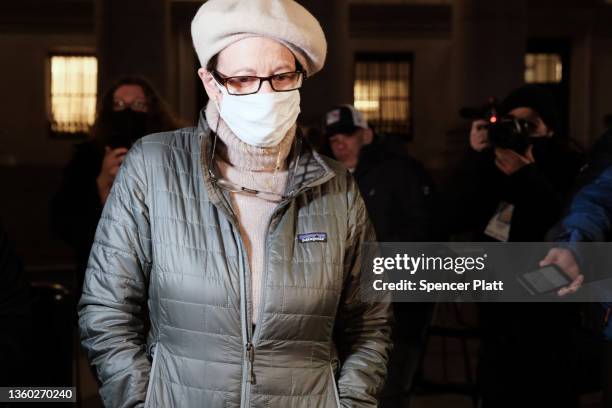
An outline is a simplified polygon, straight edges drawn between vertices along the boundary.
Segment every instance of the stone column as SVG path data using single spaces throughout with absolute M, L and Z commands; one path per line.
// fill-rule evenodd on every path
M 484 103 L 487 97 L 495 96 L 501 99 L 512 89 L 521 85 L 524 79 L 524 57 L 527 39 L 527 5 L 525 0 L 508 1 L 502 0 L 458 0 L 454 2 L 453 17 L 452 76 L 453 87 L 452 89 L 453 115 L 463 106 L 477 106 Z
M 308 79 L 301 92 L 302 102 L 302 113 L 300 117 L 300 122 L 307 125 L 320 126 L 325 112 L 335 105 L 353 102 L 353 82 L 354 76 L 353 57 L 349 39 L 349 23 L 348 0 L 301 0 L 300 3 L 318 19 L 325 33 L 328 44 L 328 51 L 326 64 L 322 71 L 315 75 L 312 79 Z
M 527 42 L 527 0 L 508 1 L 500 0 L 456 0 L 453 5 L 451 64 L 450 70 L 451 78 L 449 111 L 447 113 L 447 130 L 442 153 L 434 160 L 440 179 L 445 179 L 461 158 L 469 143 L 469 121 L 459 117 L 459 110 L 463 107 L 481 107 L 491 95 L 501 100 L 513 89 L 524 84 L 524 58 Z
M 169 92 L 170 21 L 170 0 L 96 0 L 96 24 L 97 44 L 99 63 L 99 88 L 101 93 L 110 85 L 112 81 L 124 75 L 140 75 L 148 79 L 163 97 L 167 98 Z

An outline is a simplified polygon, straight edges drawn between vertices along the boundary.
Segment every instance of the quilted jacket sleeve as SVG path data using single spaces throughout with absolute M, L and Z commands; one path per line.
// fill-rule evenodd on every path
M 362 198 L 352 177 L 349 183 L 349 235 L 347 239 L 347 248 L 344 262 L 345 268 L 345 279 L 342 297 L 340 302 L 335 331 L 336 342 L 342 363 L 338 384 L 339 397 L 342 407 L 378 407 L 377 397 L 386 379 L 388 355 L 392 346 L 391 338 L 392 306 L 390 302 L 369 303 L 362 301 L 360 290 L 361 278 L 362 244 L 367 241 L 375 241 L 375 236 Z
M 100 391 L 105 407 L 132 407 L 141 405 L 144 401 L 151 366 L 146 354 L 145 321 L 148 282 L 151 254 L 149 216 L 146 201 L 146 182 L 142 146 L 139 141 L 128 153 L 117 176 L 99 222 L 89 260 L 81 299 L 78 306 L 80 333 L 83 347 L 87 352 L 91 363 L 96 369 L 101 385 Z

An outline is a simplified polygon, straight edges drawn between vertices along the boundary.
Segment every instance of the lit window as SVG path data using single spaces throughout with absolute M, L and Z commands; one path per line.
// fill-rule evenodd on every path
M 391 133 L 407 136 L 411 134 L 410 88 L 411 66 L 410 58 L 405 56 L 391 56 L 363 55 L 357 57 L 354 90 L 355 107 L 362 112 L 367 120 L 378 132 Z
M 529 53 L 525 55 L 525 83 L 559 83 L 562 81 L 563 69 L 561 57 L 559 54 L 533 53 Z
M 97 59 L 91 56 L 53 55 L 50 62 L 51 72 L 51 86 L 50 90 L 51 102 L 51 131 L 55 134 L 83 134 L 89 131 L 95 120 L 97 89 Z

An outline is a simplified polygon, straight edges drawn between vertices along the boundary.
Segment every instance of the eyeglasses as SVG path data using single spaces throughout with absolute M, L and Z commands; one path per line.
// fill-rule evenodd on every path
M 286 196 L 275 193 L 257 190 L 238 185 L 227 180 L 219 177 L 215 176 L 209 167 L 209 173 L 211 177 L 212 182 L 221 188 L 230 192 L 244 194 L 254 196 L 270 202 L 274 202 L 277 203 L 282 201 L 288 197 Z
M 230 95 L 237 95 L 241 96 L 258 93 L 264 81 L 268 81 L 272 89 L 277 92 L 286 92 L 300 89 L 305 78 L 305 73 L 301 71 L 297 71 L 281 73 L 266 77 L 248 76 L 235 76 L 227 77 L 216 71 L 211 72 L 217 82 L 225 87 Z
M 146 112 L 148 109 L 148 105 L 146 101 L 138 99 L 133 101 L 129 103 L 125 101 L 120 99 L 113 100 L 113 109 L 116 111 L 121 111 L 130 108 L 135 111 L 142 112 Z
M 230 192 L 244 194 L 257 197 L 266 201 L 278 203 L 288 198 L 288 196 L 282 195 L 276 193 L 257 190 L 238 185 L 215 175 L 212 170 L 217 139 L 217 134 L 215 131 L 215 140 L 214 138 L 210 162 L 208 170 L 212 183 L 221 188 Z

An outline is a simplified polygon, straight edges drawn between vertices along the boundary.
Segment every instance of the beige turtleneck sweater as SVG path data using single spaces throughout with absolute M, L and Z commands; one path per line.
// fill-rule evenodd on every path
M 260 148 L 245 143 L 236 136 L 220 117 L 214 102 L 210 101 L 206 108 L 206 119 L 212 131 L 217 131 L 218 137 L 216 149 L 216 162 L 222 177 L 240 186 L 262 191 L 280 194 L 284 193 L 287 180 L 287 160 L 295 135 L 296 127 L 291 128 L 279 145 L 268 148 Z M 265 245 L 268 223 L 272 214 L 278 203 L 272 202 L 250 195 L 239 193 L 231 193 L 231 205 L 239 223 L 240 233 L 246 249 L 251 273 L 253 308 L 252 322 L 257 323 L 259 309 L 261 288 L 261 279 L 264 267 Z

